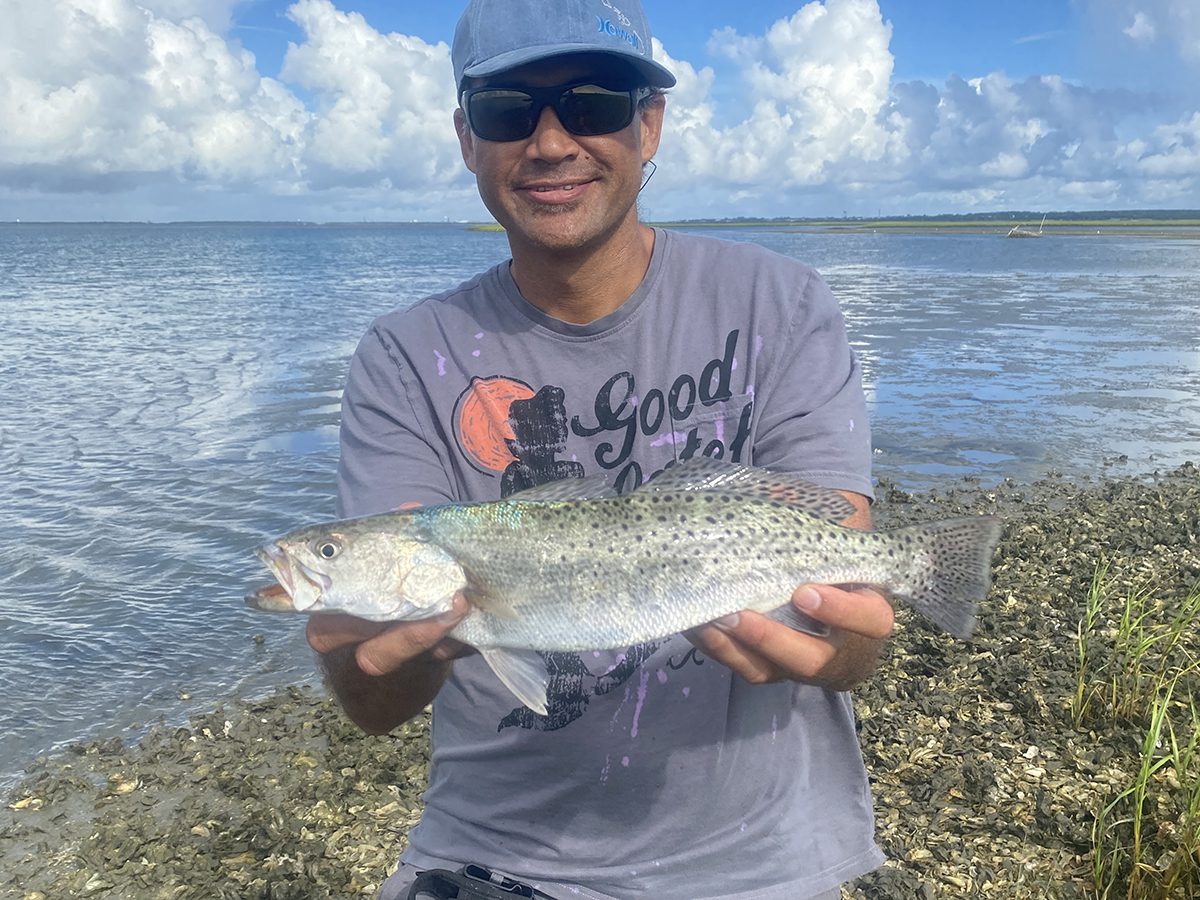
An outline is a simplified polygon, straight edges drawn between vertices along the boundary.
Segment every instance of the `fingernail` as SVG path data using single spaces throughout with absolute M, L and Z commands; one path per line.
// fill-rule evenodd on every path
M 805 611 L 814 611 L 821 605 L 822 601 L 821 595 L 814 589 L 810 587 L 806 587 L 796 592 L 793 597 L 793 604 Z
M 723 629 L 730 630 L 735 629 L 738 625 L 740 621 L 740 613 L 733 613 L 715 620 L 713 624 Z

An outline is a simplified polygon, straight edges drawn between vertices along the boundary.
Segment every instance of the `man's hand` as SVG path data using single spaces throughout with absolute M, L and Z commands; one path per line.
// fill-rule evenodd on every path
M 432 700 L 450 672 L 451 660 L 468 652 L 469 648 L 446 635 L 469 611 L 466 599 L 456 596 L 453 611 L 437 617 L 409 622 L 373 622 L 342 614 L 326 614 L 310 616 L 307 627 L 307 640 L 319 655 L 330 686 L 350 718 L 368 733 L 383 734 L 416 715 Z
M 872 674 L 883 646 L 892 630 L 895 614 L 885 597 L 869 588 L 848 590 L 826 585 L 804 585 L 794 592 L 791 603 L 810 617 L 831 626 L 830 636 L 823 638 L 799 632 L 755 612 L 744 611 L 687 632 L 685 636 L 714 659 L 725 664 L 754 685 L 790 679 L 840 691 L 851 690 Z
M 382 676 L 396 671 L 409 662 L 427 652 L 435 659 L 448 660 L 463 654 L 466 646 L 446 636 L 468 612 L 468 603 L 459 594 L 455 598 L 453 610 L 440 616 L 405 622 L 374 622 L 343 614 L 314 615 L 309 618 L 306 633 L 310 646 L 322 656 L 352 647 L 358 668 L 367 675 Z

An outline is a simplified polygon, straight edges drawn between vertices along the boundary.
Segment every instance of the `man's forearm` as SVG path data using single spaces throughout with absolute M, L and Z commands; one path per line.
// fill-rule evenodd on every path
M 320 661 L 327 683 L 351 720 L 369 734 L 384 734 L 417 715 L 430 703 L 448 676 L 452 666 L 452 661 L 435 659 L 428 654 L 417 657 L 399 669 L 386 675 L 374 676 L 363 672 L 356 662 L 354 645 L 319 655 Z

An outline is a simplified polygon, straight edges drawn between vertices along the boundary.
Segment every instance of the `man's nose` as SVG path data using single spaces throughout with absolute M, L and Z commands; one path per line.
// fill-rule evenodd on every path
M 566 130 L 551 106 L 546 106 L 541 112 L 534 132 L 529 141 L 529 152 L 533 157 L 553 161 L 559 161 L 579 154 L 580 148 L 575 136 Z

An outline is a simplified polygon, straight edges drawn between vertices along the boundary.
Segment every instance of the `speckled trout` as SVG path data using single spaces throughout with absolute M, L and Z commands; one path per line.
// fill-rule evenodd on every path
M 622 648 L 674 634 L 740 610 L 759 611 L 800 630 L 822 635 L 823 627 L 790 604 L 791 592 L 802 583 L 867 584 L 916 609 L 934 623 L 961 638 L 971 635 L 978 605 L 990 588 L 991 560 L 1002 525 L 993 517 L 960 518 L 881 532 L 867 532 L 840 525 L 855 509 L 842 494 L 786 475 L 707 458 L 678 463 L 636 490 L 618 496 L 599 476 L 544 484 L 499 501 L 438 505 L 306 527 L 256 550 L 279 584 L 247 594 L 246 602 L 257 609 L 306 613 L 341 612 L 376 621 L 421 619 L 448 612 L 458 591 L 467 597 L 472 609 L 450 634 L 479 651 L 503 683 L 527 706 L 544 715 L 547 671 L 539 651 L 578 651 Z

